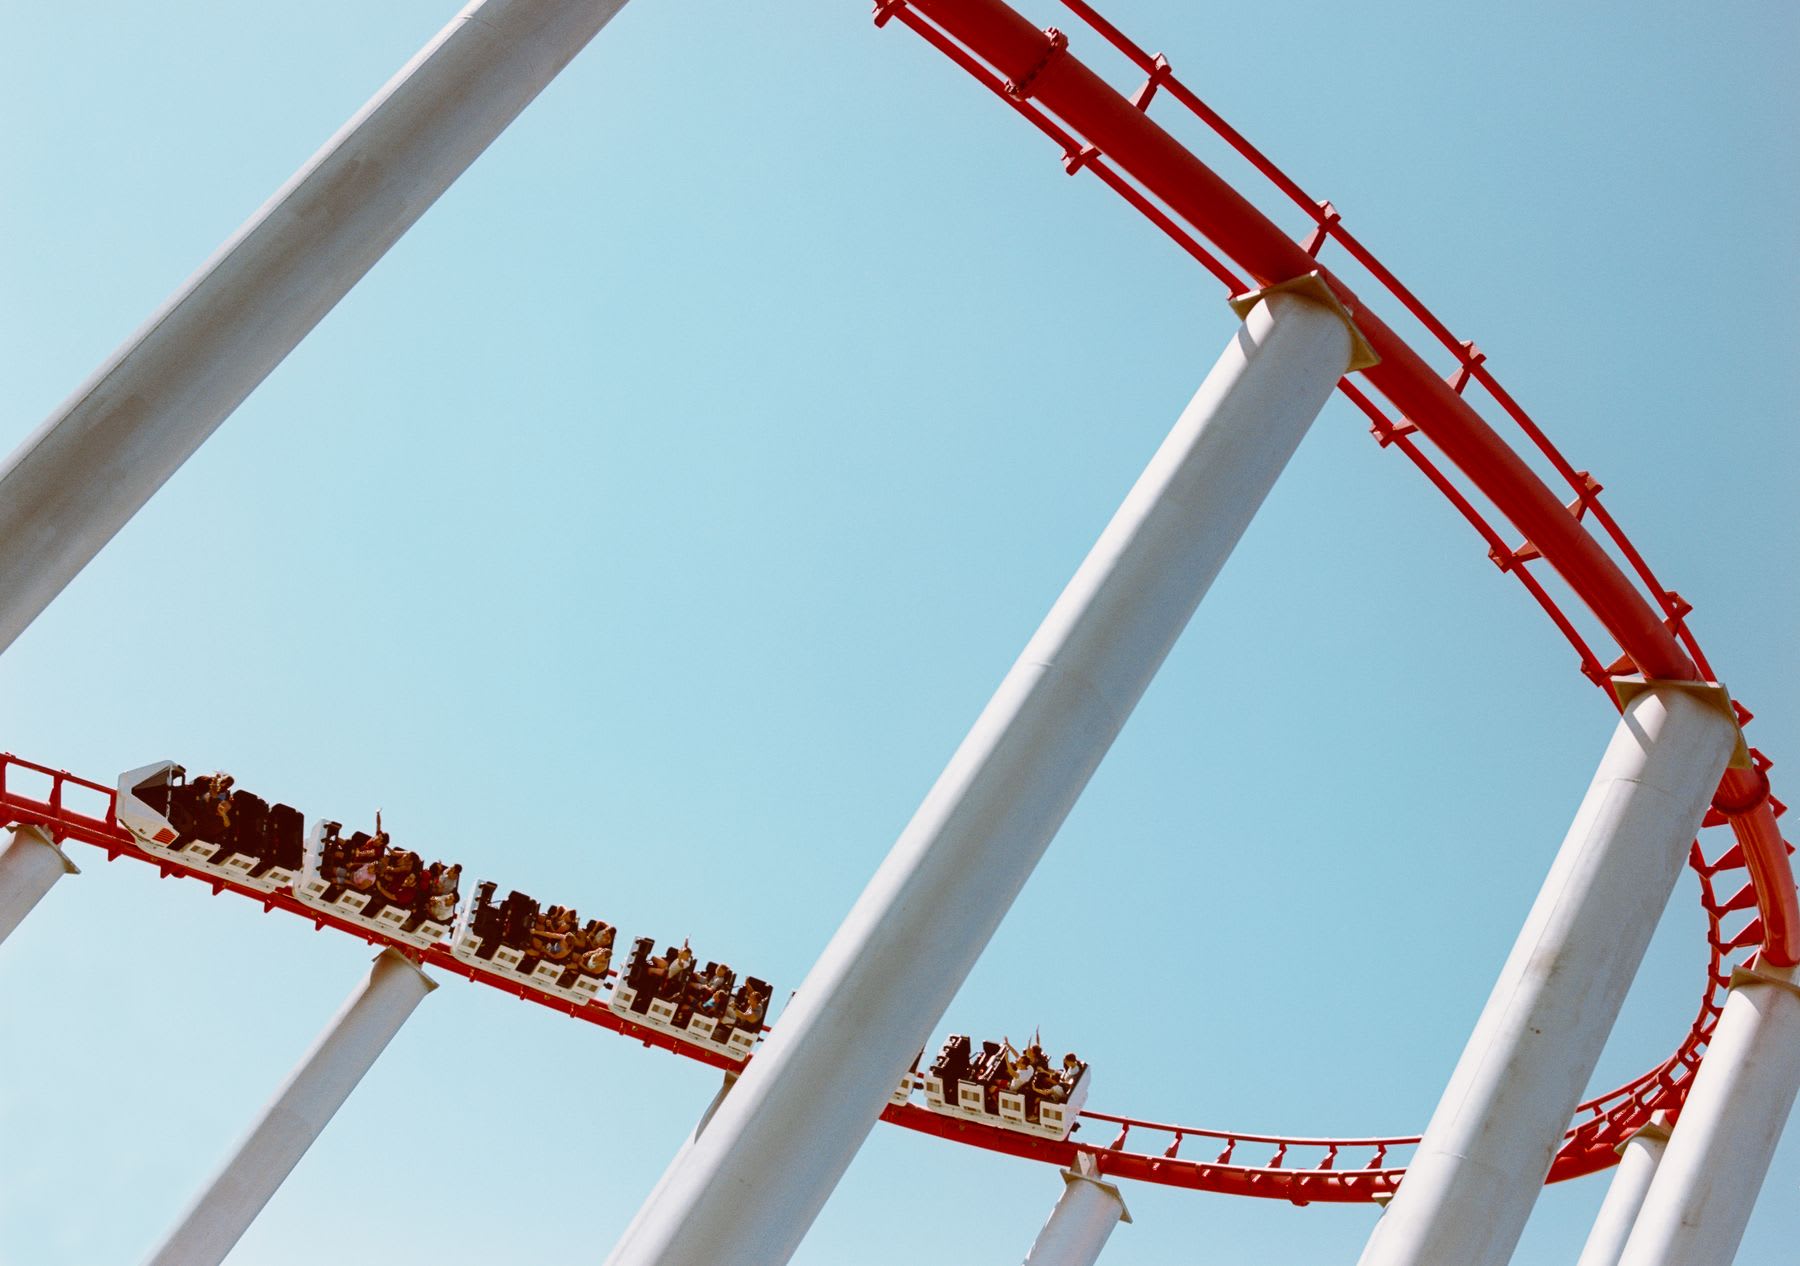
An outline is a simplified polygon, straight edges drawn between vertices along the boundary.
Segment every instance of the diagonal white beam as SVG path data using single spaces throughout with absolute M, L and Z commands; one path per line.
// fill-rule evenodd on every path
M 1350 361 L 1352 332 L 1338 309 L 1284 292 L 1257 304 L 1008 675 L 712 1121 L 645 1204 L 609 1259 L 617 1266 L 776 1266 L 790 1257 L 988 941 Z
M 367 978 L 355 989 L 259 1117 L 249 1133 L 149 1259 L 145 1266 L 219 1266 L 345 1102 L 422 999 L 437 986 L 413 961 L 391 947 L 378 954 Z
M 1063 1172 L 1065 1190 L 1023 1261 L 1023 1266 L 1096 1266 L 1113 1229 L 1120 1223 L 1132 1220 L 1117 1187 L 1098 1178 L 1090 1153 L 1080 1153 L 1075 1167 Z
M 62 851 L 48 830 L 38 825 L 18 824 L 11 828 L 11 840 L 0 852 L 0 941 L 4 941 L 62 875 L 80 872 Z
M 1399 1187 L 1366 1246 L 1360 1266 L 1507 1266 L 1671 892 L 1705 809 L 1740 736 L 1722 690 L 1697 683 L 1652 682 L 1628 702 L 1605 754 Z
M 1669 1114 L 1659 1111 L 1618 1149 L 1620 1157 L 1606 1195 L 1576 1266 L 1618 1266 L 1627 1241 L 1670 1137 Z
M 1620 1259 L 1620 1266 L 1729 1266 L 1733 1262 L 1800 1088 L 1800 969 L 1761 966 L 1735 969 L 1721 1016 Z
M 475 0 L 414 57 L 0 466 L 0 651 L 6 649 L 223 421 L 622 6 L 626 0 Z

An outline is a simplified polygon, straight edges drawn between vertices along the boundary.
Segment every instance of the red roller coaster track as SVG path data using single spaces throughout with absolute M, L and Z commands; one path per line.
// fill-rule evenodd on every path
M 1177 77 L 1165 56 L 1148 54 L 1082 0 L 1059 2 L 1146 78 L 1127 96 L 1071 53 L 1067 35 L 1055 28 L 1039 30 L 1000 0 L 877 0 L 874 17 L 879 27 L 897 19 L 951 59 L 1058 145 L 1066 172 L 1090 171 L 1162 230 L 1234 294 L 1316 273 L 1331 287 L 1380 361 L 1343 380 L 1341 390 L 1363 411 L 1379 444 L 1402 451 L 1480 534 L 1495 565 L 1519 580 L 1577 651 L 1579 669 L 1618 706 L 1621 679 L 1714 680 L 1714 674 L 1688 624 L 1689 603 L 1662 585 L 1600 500 L 1601 483 L 1569 462 L 1497 380 L 1474 342 L 1459 339 L 1344 226 L 1330 202 L 1312 198 Z M 1782 966 L 1800 963 L 1800 905 L 1766 772 L 1771 762 L 1753 747 L 1745 767 L 1726 770 L 1704 826 L 1729 825 L 1735 841 L 1710 860 L 1697 840 L 1690 853 L 1708 916 L 1709 959 L 1706 992 L 1688 1035 L 1672 1057 L 1625 1085 L 1582 1105 L 1550 1172 L 1552 1182 L 1603 1168 L 1617 1159 L 1613 1149 L 1659 1109 L 1677 1110 L 1718 1018 L 1730 954 L 1754 952 Z M 1297 1200 L 1359 1200 L 1389 1189 L 1402 1171 L 1384 1166 L 1387 1151 L 1409 1140 L 1285 1139 L 1230 1135 L 1113 1118 L 1119 1137 L 1101 1156 L 1103 1170 L 1124 1176 Z M 1173 100 L 1262 177 L 1261 198 L 1299 208 L 1314 226 L 1302 243 L 1291 240 L 1256 204 L 1210 169 L 1148 114 L 1159 95 Z M 1417 322 L 1450 358 L 1441 375 L 1320 258 L 1333 242 L 1399 311 Z M 1478 386 L 1575 494 L 1566 505 L 1471 403 L 1470 385 Z M 1531 568 L 1540 559 L 1571 589 L 1619 650 L 1603 661 Z M 1184 1138 L 1225 1139 L 1219 1161 L 1170 1178 Z M 1237 1141 L 1275 1145 L 1275 1156 L 1260 1170 L 1228 1164 Z M 1173 1138 L 1160 1162 L 1123 1150 L 1135 1130 Z M 1478 496 L 1525 539 L 1510 546 L 1477 505 Z M 1308 1170 L 1288 1155 L 1294 1148 L 1323 1150 L 1324 1157 Z M 1361 1173 L 1344 1174 L 1345 1153 L 1373 1153 Z M 1423 447 L 1427 440 L 1476 495 L 1472 496 Z M 1733 871 L 1745 877 L 1728 897 L 1718 893 Z M 1756 911 L 1732 931 L 1733 915 Z M 1733 703 L 1740 725 L 1752 714 Z
M 1569 462 L 1499 383 L 1473 341 L 1459 340 L 1346 229 L 1331 203 L 1312 199 L 1175 76 L 1166 58 L 1146 53 L 1081 0 L 1059 2 L 1146 77 L 1133 93 L 1121 93 L 1074 55 L 1063 32 L 1036 28 L 999 0 L 879 0 L 876 25 L 897 21 L 922 36 L 1056 143 L 1068 173 L 1090 172 L 1153 222 L 1233 294 L 1318 273 L 1335 292 L 1380 360 L 1339 385 L 1368 418 L 1378 444 L 1400 450 L 1478 531 L 1493 562 L 1525 587 L 1575 649 L 1580 670 L 1618 707 L 1617 684 L 1630 677 L 1710 681 L 1715 677 L 1687 622 L 1690 605 L 1662 585 L 1600 500 L 1601 483 Z M 1551 1182 L 1595 1172 L 1617 1161 L 1614 1149 L 1658 1110 L 1679 1110 L 1718 1019 L 1733 957 L 1754 954 L 1781 966 L 1800 964 L 1800 909 L 1763 754 L 1751 747 L 1746 767 L 1727 770 L 1703 826 L 1729 826 L 1735 839 L 1711 856 L 1697 839 L 1690 852 L 1709 926 L 1706 988 L 1691 1028 L 1674 1055 L 1624 1085 L 1581 1104 L 1552 1165 Z M 1301 1138 L 1197 1128 L 1084 1111 L 1085 1139 L 1057 1143 L 940 1115 L 909 1103 L 883 1112 L 889 1122 L 975 1146 L 1066 1166 L 1087 1152 L 1103 1174 L 1178 1187 L 1303 1202 L 1364 1202 L 1392 1193 L 1404 1173 L 1403 1154 L 1418 1138 Z M 377 931 L 332 917 L 283 893 L 262 894 L 146 854 L 116 821 L 112 788 L 6 755 L 0 758 L 0 820 L 44 825 L 59 840 L 77 840 L 243 896 L 374 943 L 389 944 Z M 1260 175 L 1259 199 L 1298 207 L 1314 227 L 1302 242 L 1293 241 L 1249 198 L 1223 180 L 1149 115 L 1162 96 L 1173 100 Z M 471 971 L 440 945 L 423 953 L 395 944 L 433 967 L 475 979 L 716 1067 L 735 1067 L 728 1059 L 624 1020 L 605 1007 L 578 1006 Z M 1369 277 L 1382 301 L 1423 327 L 1448 362 L 1442 375 L 1347 286 L 1340 271 Z M 1532 568 L 1541 560 L 1577 596 L 1618 652 L 1603 660 Z M 1473 386 L 1526 438 L 1529 461 L 1475 408 Z M 1540 459 L 1574 492 L 1566 505 L 1529 462 Z M 1489 519 L 1490 512 L 1524 538 L 1511 546 Z M 1336 271 L 1321 258 L 1333 244 L 1344 258 Z M 1734 702 L 1740 725 L 1752 716 Z

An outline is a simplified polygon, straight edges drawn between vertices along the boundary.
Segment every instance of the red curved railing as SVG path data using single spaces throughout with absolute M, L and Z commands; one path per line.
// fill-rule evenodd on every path
M 1571 464 L 1496 380 L 1475 343 L 1458 339 L 1345 228 L 1331 203 L 1312 199 L 1176 77 L 1164 56 L 1147 54 L 1081 0 L 1059 1 L 1147 78 L 1128 98 L 1071 55 L 1061 32 L 1037 30 L 999 0 L 881 0 L 874 10 L 878 26 L 896 20 L 918 33 L 1058 144 L 1069 172 L 1089 171 L 1151 221 L 1233 293 L 1318 271 L 1339 297 L 1382 360 L 1339 388 L 1367 416 L 1378 444 L 1402 451 L 1478 532 L 1496 566 L 1519 581 L 1576 650 L 1580 671 L 1619 703 L 1613 684 L 1631 672 L 1658 679 L 1711 680 L 1714 675 L 1687 622 L 1691 606 L 1660 582 L 1601 502 L 1599 481 Z M 1710 859 L 1698 839 L 1689 850 L 1708 924 L 1707 984 L 1694 1022 L 1674 1055 L 1624 1085 L 1581 1104 L 1548 1175 L 1554 1182 L 1609 1167 L 1622 1143 L 1656 1111 L 1678 1111 L 1720 1015 L 1733 957 L 1757 954 L 1780 965 L 1800 964 L 1800 905 L 1777 819 L 1785 807 L 1769 792 L 1767 756 L 1751 747 L 1748 768 L 1728 770 L 1702 827 L 1730 826 L 1735 840 Z M 1356 1138 L 1289 1137 L 1181 1126 L 1093 1112 L 1081 1113 L 1080 1134 L 1060 1144 L 907 1104 L 887 1107 L 883 1119 L 921 1132 L 1061 1166 L 1087 1152 L 1102 1174 L 1178 1187 L 1304 1203 L 1368 1201 L 1394 1192 L 1416 1137 Z M 41 823 L 60 840 L 74 839 L 192 878 L 350 934 L 715 1067 L 738 1068 L 730 1059 L 624 1020 L 604 1006 L 576 1005 L 472 970 L 439 945 L 423 952 L 281 894 L 264 894 L 144 853 L 116 820 L 111 787 L 0 755 L 0 820 Z M 1152 101 L 1166 94 L 1266 179 L 1270 194 L 1303 210 L 1313 229 L 1298 244 L 1147 115 Z M 1451 357 L 1442 378 L 1319 258 L 1332 244 Z M 1478 386 L 1575 496 L 1566 506 L 1470 403 L 1470 385 Z M 1619 652 L 1604 662 L 1531 566 L 1541 560 L 1575 593 Z M 51 780 L 43 796 L 26 795 L 6 781 L 12 770 Z M 1479 505 L 1483 501 L 1525 539 L 1510 546 Z M 89 801 L 87 811 L 68 804 L 70 789 Z M 1752 715 L 1734 702 L 1740 725 Z M 1433 459 L 1427 441 L 1455 472 Z
M 985 1149 L 1067 1167 L 1085 1151 L 1102 1174 L 1178 1187 L 1304 1203 L 1366 1201 L 1393 1193 L 1404 1173 L 1401 1155 L 1418 1142 L 1417 1136 L 1376 1138 L 1291 1137 L 1173 1125 L 1097 1112 L 1082 1112 L 1077 1135 L 1059 1143 L 907 1104 L 888 1106 L 882 1118 L 907 1128 Z M 104 849 L 109 861 L 127 857 L 155 866 L 163 877 L 196 878 L 216 895 L 229 891 L 257 902 L 268 913 L 278 909 L 378 946 L 391 947 L 428 966 L 456 974 L 716 1068 L 739 1071 L 744 1064 L 623 1018 L 604 1005 L 576 1003 L 472 969 L 440 943 L 422 951 L 370 927 L 301 902 L 286 891 L 265 893 L 148 853 L 117 820 L 114 788 L 0 752 L 0 823 L 40 824 L 61 844 L 73 840 Z M 1703 907 L 1708 915 L 1710 958 L 1706 995 L 1690 1036 L 1670 1059 L 1627 1085 L 1582 1105 L 1554 1164 L 1552 1182 L 1607 1167 L 1617 1159 L 1614 1151 L 1653 1110 L 1678 1110 L 1720 1010 L 1729 975 L 1726 956 L 1753 944 L 1754 921 L 1732 934 L 1726 928 L 1734 913 L 1754 907 L 1754 888 L 1745 882 L 1731 898 L 1719 898 L 1718 876 L 1743 868 L 1741 859 L 1728 855 L 1708 864 L 1695 846 L 1689 861 L 1699 875 Z
M 1668 680 L 1713 680 L 1713 671 L 1687 622 L 1692 606 L 1662 584 L 1599 498 L 1603 487 L 1588 471 L 1576 469 L 1497 380 L 1475 342 L 1459 339 L 1346 228 L 1331 202 L 1312 198 L 1175 75 L 1166 57 L 1146 52 L 1083 0 L 1057 0 L 1146 78 L 1127 96 L 1073 55 L 1063 31 L 1036 28 L 1000 0 L 876 0 L 876 26 L 897 20 L 943 53 L 1058 145 L 1066 172 L 1089 171 L 1149 219 L 1233 294 L 1316 273 L 1331 287 L 1381 361 L 1339 385 L 1366 417 L 1379 445 L 1398 448 L 1476 529 L 1496 566 L 1519 581 L 1576 650 L 1579 670 L 1620 706 L 1614 684 L 1632 674 Z M 1690 850 L 1710 927 L 1706 995 L 1683 1043 L 1669 1059 L 1617 1089 L 1583 1103 L 1550 1172 L 1552 1182 L 1603 1168 L 1617 1160 L 1613 1149 L 1658 1110 L 1677 1110 L 1719 1015 L 1729 955 L 1755 953 L 1778 965 L 1800 964 L 1800 901 L 1777 820 L 1785 807 L 1770 793 L 1767 756 L 1749 747 L 1749 766 L 1726 770 L 1703 827 L 1730 826 L 1734 841 L 1709 862 L 1699 840 Z M 1386 1152 L 1418 1140 L 1287 1140 L 1121 1121 L 1120 1148 L 1136 1129 L 1170 1137 L 1162 1162 L 1176 1161 L 1185 1138 L 1234 1140 L 1276 1144 L 1270 1164 L 1181 1184 L 1240 1191 L 1260 1179 L 1267 1190 L 1242 1192 L 1311 1199 L 1366 1199 L 1371 1189 L 1390 1190 L 1402 1170 L 1388 1166 Z M 1224 180 L 1148 115 L 1159 95 L 1172 99 L 1264 180 L 1263 199 L 1300 209 L 1312 226 L 1304 241 L 1293 241 L 1249 198 Z M 1320 257 L 1330 244 L 1450 357 L 1442 376 Z M 1470 402 L 1473 383 L 1575 496 L 1566 505 Z M 1530 565 L 1542 560 L 1574 594 L 1619 652 L 1604 662 Z M 1115 1157 L 1109 1147 L 1103 1169 L 1136 1178 L 1158 1163 L 1145 1156 Z M 1482 500 L 1525 539 L 1511 546 L 1479 506 Z M 1290 1151 L 1322 1152 L 1318 1164 L 1300 1174 Z M 1355 1178 L 1345 1174 L 1345 1152 L 1369 1155 Z M 1724 898 L 1719 887 L 1735 872 L 1744 882 Z M 1752 713 L 1732 702 L 1740 727 Z M 1427 440 L 1461 482 L 1426 450 Z

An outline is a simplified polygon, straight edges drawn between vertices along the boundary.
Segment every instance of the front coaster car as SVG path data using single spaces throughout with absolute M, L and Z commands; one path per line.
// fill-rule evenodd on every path
M 232 776 L 220 771 L 188 781 L 184 767 L 172 761 L 162 761 L 123 773 L 117 787 L 116 816 L 147 852 L 177 862 L 198 873 L 224 879 L 264 893 L 292 886 L 303 865 L 304 837 L 301 811 L 285 804 L 270 804 L 252 793 L 236 788 Z

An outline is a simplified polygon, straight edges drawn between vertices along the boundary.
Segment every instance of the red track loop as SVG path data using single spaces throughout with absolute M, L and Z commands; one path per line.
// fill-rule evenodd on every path
M 887 0 L 876 8 L 877 25 L 900 19 L 1060 146 L 1066 171 L 1094 173 L 1234 293 L 1320 271 L 1382 360 L 1339 386 L 1366 416 L 1378 443 L 1403 452 L 1480 534 L 1495 565 L 1518 579 L 1576 650 L 1579 669 L 1619 706 L 1613 683 L 1630 674 L 1677 681 L 1715 678 L 1686 620 L 1692 607 L 1661 583 L 1600 500 L 1601 483 L 1568 461 L 1496 379 L 1475 343 L 1460 339 L 1346 229 L 1332 203 L 1312 198 L 1186 86 L 1161 54 L 1148 54 L 1082 0 L 1059 1 L 1146 77 L 1128 98 L 1072 53 L 1062 30 L 1039 30 L 1000 0 Z M 1777 820 L 1784 807 L 1769 793 L 1766 756 L 1750 748 L 1754 768 L 1726 770 L 1704 826 L 1730 825 L 1736 840 L 1709 863 L 1698 840 L 1690 855 L 1709 920 L 1710 959 L 1705 997 L 1687 1037 L 1673 1057 L 1622 1087 L 1582 1105 L 1550 1173 L 1553 1182 L 1615 1163 L 1614 1148 L 1658 1109 L 1677 1109 L 1718 1017 L 1729 956 L 1756 953 L 1779 965 L 1800 964 L 1800 901 Z M 1417 1140 L 1258 1140 L 1279 1145 L 1269 1165 L 1255 1170 L 1218 1162 L 1169 1177 L 1184 1138 L 1251 1140 L 1246 1136 L 1122 1121 L 1118 1140 L 1101 1154 L 1103 1169 L 1124 1176 L 1297 1200 L 1361 1200 L 1398 1180 L 1385 1152 Z M 1258 198 L 1299 208 L 1314 225 L 1302 244 L 1289 239 L 1257 205 L 1222 179 L 1148 115 L 1161 96 L 1172 98 L 1267 181 Z M 1403 317 L 1413 319 L 1449 356 L 1441 375 L 1318 257 L 1333 242 Z M 1466 398 L 1476 384 L 1575 496 L 1566 505 Z M 1529 565 L 1543 560 L 1584 604 L 1619 653 L 1603 661 Z M 1135 1132 L 1156 1131 L 1172 1140 L 1161 1162 L 1122 1150 Z M 1524 540 L 1510 545 L 1478 506 L 1485 500 Z M 1462 479 L 1449 475 L 1420 441 L 1428 441 Z M 1735 889 L 1721 898 L 1719 887 L 1731 872 L 1741 872 Z M 1288 1155 L 1291 1148 L 1316 1157 L 1309 1167 Z M 1740 725 L 1751 713 L 1734 703 Z
M 1320 270 L 1382 360 L 1362 373 L 1364 385 L 1345 378 L 1340 389 L 1369 419 L 1377 443 L 1400 450 L 1476 529 L 1494 563 L 1521 583 L 1576 650 L 1580 670 L 1618 706 L 1612 683 L 1634 671 L 1655 679 L 1712 680 L 1713 673 L 1686 622 L 1690 606 L 1662 585 L 1602 504 L 1600 483 L 1568 462 L 1493 376 L 1476 344 L 1458 339 L 1345 228 L 1331 203 L 1313 200 L 1183 84 L 1162 56 L 1149 56 L 1081 0 L 1060 1 L 1147 77 L 1127 99 L 1070 53 L 1063 33 L 1039 31 L 999 0 L 879 0 L 876 24 L 899 20 L 968 72 L 1059 145 L 1068 172 L 1089 171 L 1161 229 L 1233 294 Z M 1678 1111 L 1717 1022 L 1733 961 L 1756 953 L 1781 966 L 1800 963 L 1800 902 L 1776 819 L 1785 807 L 1769 793 L 1766 756 L 1751 748 L 1753 769 L 1727 771 L 1703 826 L 1730 825 L 1736 840 L 1709 860 L 1698 840 L 1689 853 L 1709 923 L 1706 989 L 1689 1033 L 1671 1057 L 1623 1086 L 1581 1104 L 1548 1175 L 1554 1182 L 1603 1169 L 1617 1162 L 1616 1149 L 1657 1110 Z M 1172 1186 L 1306 1203 L 1366 1201 L 1393 1193 L 1416 1138 L 1298 1138 L 1196 1128 L 1083 1112 L 1078 1136 L 1060 1144 L 934 1113 L 912 1103 L 885 1110 L 889 1122 L 970 1145 L 1064 1166 L 1087 1151 L 1103 1174 Z M 0 755 L 0 822 L 41 823 L 60 840 L 75 839 L 244 896 L 381 945 L 385 938 L 276 893 L 267 895 L 202 876 L 142 852 L 114 819 L 112 788 Z M 1315 226 L 1303 244 L 1288 239 L 1265 215 L 1147 116 L 1164 95 L 1185 108 L 1267 180 L 1274 198 L 1298 206 Z M 1318 258 L 1331 242 L 1449 355 L 1442 377 Z M 508 991 L 716 1067 L 734 1067 L 727 1059 L 622 1020 L 605 1007 L 575 1006 L 526 989 Z M 1575 494 L 1566 506 L 1465 398 L 1476 384 Z M 1619 653 L 1603 661 L 1531 569 L 1541 559 L 1575 592 Z M 394 945 L 436 967 L 507 989 L 437 947 L 424 953 Z M 1510 545 L 1478 506 L 1482 499 L 1524 540 Z M 21 776 L 45 783 L 39 796 L 21 791 Z M 1428 441 L 1463 481 L 1441 467 L 1421 441 Z
M 1685 620 L 1692 608 L 1662 585 L 1598 499 L 1602 487 L 1587 471 L 1577 471 L 1495 379 L 1474 342 L 1459 340 L 1346 229 L 1331 203 L 1312 199 L 1175 76 L 1165 57 L 1148 55 L 1081 0 L 1060 1 L 1149 77 L 1128 100 L 1069 51 L 1062 31 L 1040 31 L 998 0 L 889 0 L 875 10 L 878 24 L 899 18 L 1061 145 L 1068 171 L 1092 170 L 1233 291 L 1250 289 L 1233 264 L 1256 285 L 1269 285 L 1319 270 L 1343 302 L 1382 361 L 1360 372 L 1401 421 L 1347 378 L 1341 389 L 1369 417 L 1379 443 L 1399 447 L 1479 531 L 1495 564 L 1519 579 L 1576 649 L 1582 672 L 1603 688 L 1631 673 L 1666 680 L 1712 679 L 1712 672 Z M 1772 805 L 1749 770 L 1726 772 L 1717 801 L 1746 853 L 1768 933 L 1764 956 L 1780 965 L 1800 964 L 1800 905 Z M 1266 215 L 1147 116 L 1159 92 L 1177 100 L 1316 224 L 1304 245 L 1290 240 Z M 1455 359 L 1449 374 L 1441 376 L 1317 257 L 1332 240 Z M 1469 383 L 1478 383 L 1576 494 L 1566 506 L 1465 398 Z M 1526 564 L 1545 560 L 1580 599 L 1619 648 L 1619 657 L 1604 665 Z M 1526 539 L 1511 547 L 1413 438 L 1421 434 Z M 1596 522 L 1625 566 L 1583 524 Z

